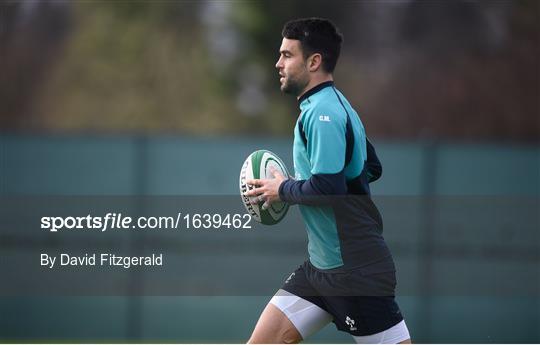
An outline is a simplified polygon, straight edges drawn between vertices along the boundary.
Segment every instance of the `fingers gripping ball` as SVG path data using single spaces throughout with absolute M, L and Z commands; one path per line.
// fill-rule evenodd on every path
M 264 198 L 256 198 L 256 204 L 251 204 L 251 198 L 245 195 L 246 192 L 257 187 L 249 185 L 245 182 L 251 179 L 269 179 L 273 178 L 271 171 L 272 168 L 280 172 L 285 176 L 289 176 L 288 172 L 284 163 L 278 156 L 271 152 L 266 150 L 258 150 L 249 155 L 242 166 L 240 174 L 239 184 L 242 201 L 246 209 L 253 219 L 265 225 L 272 225 L 277 223 L 282 220 L 288 211 L 289 205 L 283 202 L 277 202 L 273 203 L 266 209 L 263 208 Z

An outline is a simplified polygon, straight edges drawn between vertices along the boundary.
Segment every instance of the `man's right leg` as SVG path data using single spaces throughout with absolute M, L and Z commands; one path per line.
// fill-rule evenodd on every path
M 324 310 L 316 305 L 306 300 L 280 289 L 268 304 L 259 319 L 251 337 L 247 343 L 297 343 L 309 336 L 313 334 L 332 321 L 332 316 Z
M 272 344 L 285 343 L 292 344 L 299 343 L 302 339 L 301 335 L 289 319 L 285 315 L 284 313 L 271 303 L 269 303 L 262 313 L 248 342 L 248 344 L 258 344 L 265 343 Z

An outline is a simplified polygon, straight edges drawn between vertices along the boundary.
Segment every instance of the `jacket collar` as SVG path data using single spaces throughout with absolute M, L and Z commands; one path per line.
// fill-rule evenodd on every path
M 300 104 L 306 99 L 312 95 L 329 86 L 333 86 L 335 82 L 331 81 L 326 81 L 315 86 L 307 91 L 298 99 L 298 103 Z

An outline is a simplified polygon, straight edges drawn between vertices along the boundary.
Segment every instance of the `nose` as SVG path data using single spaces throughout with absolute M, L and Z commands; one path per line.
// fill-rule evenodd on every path
M 275 66 L 278 70 L 282 68 L 283 67 L 282 64 L 282 58 L 280 57 L 276 63 Z

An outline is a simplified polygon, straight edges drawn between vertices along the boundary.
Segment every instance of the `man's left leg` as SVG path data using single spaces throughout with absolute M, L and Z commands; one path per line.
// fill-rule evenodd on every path
M 386 330 L 375 334 L 364 336 L 353 336 L 354 341 L 359 344 L 411 344 L 410 335 L 404 320 Z

